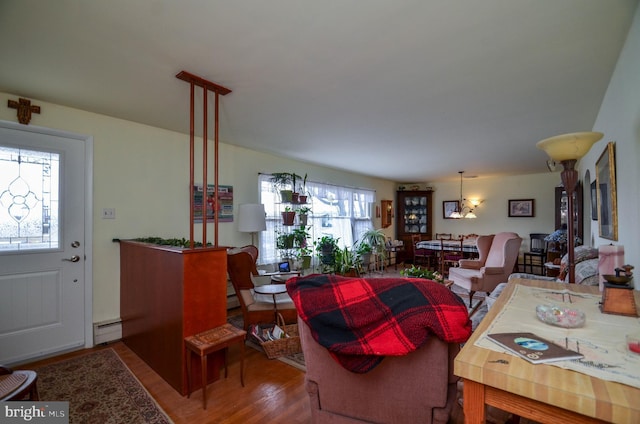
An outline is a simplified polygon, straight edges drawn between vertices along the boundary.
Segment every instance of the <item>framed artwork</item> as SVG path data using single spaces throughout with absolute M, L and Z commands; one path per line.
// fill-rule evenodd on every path
M 615 162 L 615 143 L 610 141 L 596 163 L 597 202 L 598 210 L 599 232 L 600 237 L 612 240 L 618 240 L 617 227 L 618 227 L 617 206 L 616 181 Z
M 452 201 L 443 201 L 443 218 L 446 219 L 452 219 L 451 214 L 459 209 L 459 202 L 458 200 L 454 200 Z
M 594 220 L 598 220 L 597 193 L 597 184 L 594 180 L 591 184 L 590 189 L 591 211 L 591 219 Z
M 534 199 L 509 199 L 508 202 L 508 217 L 534 217 Z
M 207 222 L 213 222 L 215 218 L 214 211 L 218 214 L 218 218 L 219 222 L 233 222 L 233 186 L 223 185 L 218 185 L 218 195 L 216 200 L 214 197 L 214 184 L 208 184 L 207 194 L 205 198 L 202 184 L 197 184 L 193 186 L 193 195 L 192 199 L 194 207 L 194 223 L 202 223 L 203 220 L 202 215 L 205 208 L 204 204 L 206 203 Z

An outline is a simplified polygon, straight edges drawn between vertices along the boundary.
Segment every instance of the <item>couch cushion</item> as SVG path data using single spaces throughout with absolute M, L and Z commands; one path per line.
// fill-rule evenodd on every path
M 586 260 L 598 258 L 598 249 L 592 247 L 586 246 L 578 246 L 574 248 L 574 260 L 576 265 Z M 568 254 L 565 254 L 561 261 L 561 265 L 560 272 L 558 278 L 560 280 L 566 280 L 568 271 Z M 597 266 L 596 268 L 596 274 L 597 272 Z

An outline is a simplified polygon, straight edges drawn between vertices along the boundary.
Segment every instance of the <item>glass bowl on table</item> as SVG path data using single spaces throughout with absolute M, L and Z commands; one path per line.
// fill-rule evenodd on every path
M 536 305 L 536 314 L 538 319 L 544 323 L 565 328 L 578 328 L 584 326 L 587 317 L 583 311 L 576 309 L 568 308 L 561 306 L 547 304 L 545 305 Z

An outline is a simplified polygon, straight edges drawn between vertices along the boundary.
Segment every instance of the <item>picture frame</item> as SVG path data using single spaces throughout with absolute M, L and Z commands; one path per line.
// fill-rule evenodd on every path
M 457 200 L 450 200 L 448 201 L 444 201 L 442 202 L 443 206 L 443 218 L 446 219 L 456 219 L 451 217 L 451 214 L 456 211 L 459 210 L 459 201 Z
M 598 213 L 597 192 L 597 184 L 595 180 L 591 183 L 590 188 L 591 210 L 591 219 L 595 221 L 599 220 L 598 219 Z
M 618 227 L 617 204 L 615 157 L 615 142 L 609 142 L 596 162 L 596 178 L 597 188 L 596 192 L 597 196 L 599 231 L 600 237 L 616 241 L 618 240 Z
M 508 217 L 535 217 L 535 208 L 534 210 L 535 203 L 535 199 L 509 199 L 508 202 Z

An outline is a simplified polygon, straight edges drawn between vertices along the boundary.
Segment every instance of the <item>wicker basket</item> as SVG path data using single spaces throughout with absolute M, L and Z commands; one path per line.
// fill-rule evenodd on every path
M 284 325 L 284 319 L 281 314 L 278 314 L 278 324 L 288 337 L 270 341 L 263 341 L 254 337 L 254 338 L 261 346 L 269 359 L 273 359 L 283 356 L 302 352 L 301 347 L 298 326 L 297 324 Z

